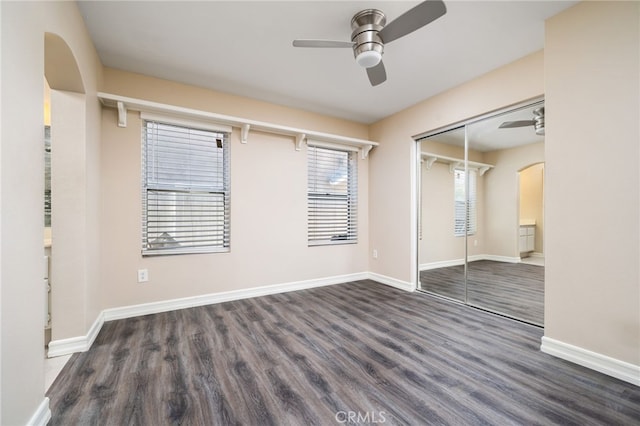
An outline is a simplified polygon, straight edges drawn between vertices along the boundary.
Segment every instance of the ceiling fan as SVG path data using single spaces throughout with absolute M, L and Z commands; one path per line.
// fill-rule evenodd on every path
M 519 127 L 534 126 L 536 134 L 541 135 L 545 135 L 545 124 L 544 107 L 538 107 L 533 112 L 534 117 L 532 120 L 528 120 L 510 121 L 502 123 L 498 128 L 514 128 Z
M 298 39 L 293 41 L 293 47 L 330 48 L 352 48 L 357 63 L 366 69 L 372 86 L 376 86 L 387 80 L 386 73 L 382 58 L 385 45 L 414 31 L 426 25 L 442 16 L 446 13 L 446 8 L 442 0 L 427 0 L 417 5 L 386 25 L 386 16 L 382 11 L 375 9 L 366 9 L 355 14 L 351 21 L 352 34 L 350 41 Z

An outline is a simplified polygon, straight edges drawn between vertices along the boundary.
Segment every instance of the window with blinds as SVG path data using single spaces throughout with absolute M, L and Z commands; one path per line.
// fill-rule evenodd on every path
M 50 126 L 46 125 L 44 127 L 44 160 L 45 164 L 44 193 L 44 227 L 51 227 L 51 151 L 51 130 Z
M 230 194 L 228 133 L 145 120 L 143 127 L 142 167 L 143 171 L 143 232 L 142 251 L 144 255 L 194 253 L 228 251 L 230 243 Z
M 357 242 L 357 164 L 354 152 L 326 148 L 314 146 L 308 146 L 308 241 L 310 245 L 340 244 Z
M 476 179 L 477 175 L 476 170 L 468 170 L 468 174 L 463 170 L 454 170 L 454 236 L 464 236 L 467 229 L 467 235 L 475 235 L 477 228 L 477 204 Z M 468 175 L 468 191 L 465 191 L 467 177 Z

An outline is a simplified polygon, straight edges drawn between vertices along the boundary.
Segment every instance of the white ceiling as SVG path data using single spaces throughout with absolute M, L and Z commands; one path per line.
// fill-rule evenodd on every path
M 388 22 L 420 2 L 412 1 L 201 1 L 197 2 L 175 1 L 86 1 L 78 4 L 103 64 L 110 67 L 176 81 L 365 123 L 374 122 L 434 95 L 542 48 L 544 43 L 544 21 L 577 1 L 445 1 L 448 10 L 446 15 L 411 34 L 385 46 L 384 61 L 389 79 L 380 86 L 371 87 L 364 70 L 355 63 L 351 49 L 308 49 L 291 47 L 292 40 L 298 38 L 318 38 L 350 41 L 350 18 L 361 9 L 376 8 L 386 13 Z
M 514 128 L 498 128 L 503 123 L 509 121 L 532 120 L 534 117 L 533 110 L 543 105 L 540 101 L 535 103 L 519 107 L 484 118 L 469 124 L 467 134 L 469 142 L 469 149 L 480 152 L 485 152 L 511 148 L 535 143 L 544 142 L 544 136 L 537 135 L 533 126 Z M 430 137 L 428 140 L 444 144 L 465 147 L 465 134 L 464 127 L 459 127 Z

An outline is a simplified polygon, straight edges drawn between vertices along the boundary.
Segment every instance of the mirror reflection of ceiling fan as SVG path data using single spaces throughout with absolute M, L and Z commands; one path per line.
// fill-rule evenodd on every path
M 530 120 L 510 121 L 502 123 L 498 128 L 511 128 L 533 126 L 536 134 L 541 135 L 545 135 L 545 126 L 544 107 L 538 107 L 533 112 L 534 118 Z
M 352 48 L 357 63 L 366 69 L 371 85 L 376 86 L 387 80 L 385 68 L 382 61 L 385 44 L 393 41 L 421 28 L 442 16 L 446 13 L 446 8 L 442 0 L 427 0 L 417 5 L 386 25 L 386 16 L 382 11 L 375 9 L 366 9 L 355 14 L 351 21 L 352 32 L 350 41 L 318 40 L 303 39 L 293 40 L 293 47 L 327 48 Z

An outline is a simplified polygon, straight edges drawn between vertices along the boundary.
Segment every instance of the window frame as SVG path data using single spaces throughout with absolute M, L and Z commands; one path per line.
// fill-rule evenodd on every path
M 309 247 L 335 245 L 358 244 L 358 150 L 352 147 L 311 141 L 307 141 L 307 242 Z M 342 154 L 346 154 L 347 166 L 346 194 L 330 193 L 322 193 L 318 191 L 311 191 L 312 181 L 312 152 L 330 152 Z M 328 238 L 322 238 L 321 231 L 316 231 L 312 229 L 319 223 L 313 216 L 314 211 L 321 207 L 315 206 L 313 201 L 332 198 L 345 198 L 346 208 L 346 222 L 342 225 L 347 232 L 342 234 L 336 234 Z M 317 179 L 317 173 L 314 178 Z
M 142 256 L 149 256 L 230 252 L 231 244 L 230 224 L 231 220 L 231 197 L 230 148 L 232 127 L 223 125 L 180 117 L 166 116 L 160 114 L 141 112 L 141 189 L 142 217 L 141 250 Z M 150 122 L 172 127 L 219 134 L 222 136 L 222 175 L 222 186 L 212 190 L 213 184 L 208 188 L 187 188 L 180 182 L 175 182 L 173 188 L 168 188 L 172 184 L 150 184 L 147 172 L 149 165 L 147 154 L 148 147 L 147 140 L 147 124 Z M 223 206 L 222 214 L 223 222 L 223 230 L 222 243 L 214 245 L 190 245 L 179 247 L 150 248 L 148 224 L 149 220 L 149 193 L 161 194 L 161 193 L 173 193 L 183 196 L 183 202 L 193 196 L 208 196 L 205 194 L 221 194 Z M 214 229 L 214 225 L 208 225 L 210 229 Z

